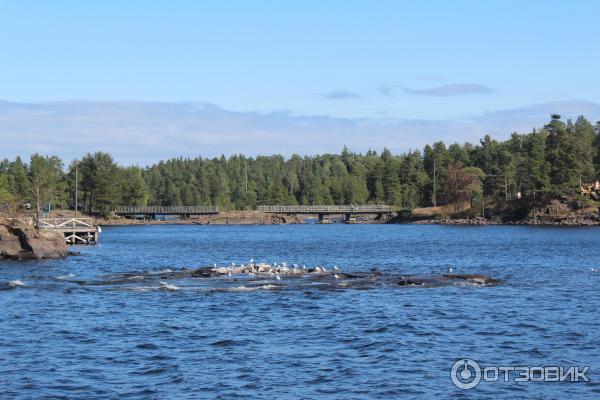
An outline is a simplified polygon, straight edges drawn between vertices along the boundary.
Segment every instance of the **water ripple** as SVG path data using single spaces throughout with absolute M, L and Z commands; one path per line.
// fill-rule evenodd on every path
M 398 398 L 599 398 L 600 330 L 598 286 L 600 275 L 590 273 L 591 256 L 600 246 L 598 228 L 557 229 L 532 227 L 338 226 L 160 226 L 107 228 L 100 246 L 77 248 L 84 254 L 64 260 L 45 260 L 20 263 L 9 261 L 0 263 L 0 382 L 4 383 L 1 399 L 58 398 L 185 399 L 279 398 L 342 399 Z M 450 384 L 449 373 L 453 361 L 466 356 L 488 365 L 590 365 L 593 379 L 589 384 L 483 384 L 466 393 Z M 203 266 L 248 264 L 250 258 L 267 263 L 326 267 L 327 273 L 315 278 L 220 276 L 207 279 L 189 273 Z M 390 284 L 390 280 L 371 280 L 375 273 L 385 276 L 443 276 L 450 264 L 458 274 L 485 274 L 500 279 L 503 284 L 488 286 L 431 285 L 425 288 L 407 281 L 404 286 Z M 345 278 L 335 278 L 334 265 L 343 272 L 364 271 L 357 284 L 343 285 Z

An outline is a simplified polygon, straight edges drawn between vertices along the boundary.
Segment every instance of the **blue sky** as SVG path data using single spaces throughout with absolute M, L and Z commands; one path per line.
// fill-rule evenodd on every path
M 51 2 L 27 1 L 2 2 L 0 6 L 0 100 L 25 104 L 64 101 L 129 101 L 182 103 L 188 102 L 209 103 L 233 112 L 279 113 L 291 116 L 324 116 L 344 119 L 451 121 L 554 102 L 582 101 L 600 104 L 600 30 L 597 23 L 600 7 L 599 1 L 427 1 L 413 2 L 387 1 L 304 1 L 300 2 L 250 1 L 115 1 L 89 2 L 56 0 Z

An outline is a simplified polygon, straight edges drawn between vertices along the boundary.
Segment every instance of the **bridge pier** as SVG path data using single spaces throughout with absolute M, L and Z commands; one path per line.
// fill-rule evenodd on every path
M 99 231 L 98 229 L 94 231 L 83 231 L 79 230 L 69 231 L 64 231 L 65 239 L 69 245 L 84 244 L 98 244 L 99 240 Z
M 385 205 L 309 205 L 311 206 L 300 205 L 296 206 L 258 206 L 257 210 L 261 212 L 294 215 L 298 215 L 302 214 L 307 215 L 317 215 L 319 223 L 329 222 L 325 218 L 325 216 L 336 215 L 341 215 L 345 223 L 356 223 L 357 219 L 351 216 L 371 214 L 369 215 L 376 215 L 377 219 L 381 219 L 384 215 L 393 213 L 392 207 Z

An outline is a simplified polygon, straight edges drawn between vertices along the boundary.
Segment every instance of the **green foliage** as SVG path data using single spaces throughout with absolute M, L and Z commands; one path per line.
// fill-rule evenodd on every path
M 549 175 L 551 186 L 550 188 L 552 196 L 558 196 L 562 194 L 573 194 L 579 185 L 580 171 L 580 165 L 577 156 L 575 137 L 573 133 L 573 128 L 569 121 L 569 127 L 560 120 L 560 115 L 552 115 L 552 121 L 543 128 L 547 132 L 546 145 L 546 159 L 549 165 Z
M 11 194 L 9 184 L 9 178 L 8 174 L 4 173 L 0 173 L 0 211 L 2 211 L 10 209 L 14 200 L 14 196 Z
M 577 161 L 576 167 L 579 174 L 579 180 L 582 182 L 591 182 L 595 180 L 596 176 L 594 164 L 594 160 L 597 155 L 597 150 L 594 145 L 596 140 L 596 134 L 591 123 L 582 117 L 579 117 L 570 129 L 570 133 L 574 144 L 575 157 Z
M 62 162 L 57 156 L 42 156 L 38 154 L 33 154 L 31 158 L 29 169 L 29 179 L 30 195 L 36 211 L 36 219 L 39 219 L 41 211 L 44 205 L 48 204 L 57 203 L 61 200 L 64 194 L 64 185 L 62 179 Z
M 80 181 L 79 188 L 81 191 L 81 200 L 86 211 L 90 212 L 94 210 L 103 210 L 117 204 L 121 201 L 122 187 L 120 183 L 119 175 L 122 175 L 119 167 L 108 153 L 100 152 L 93 154 L 86 154 L 79 163 L 79 169 L 78 173 Z
M 594 132 L 595 136 L 594 143 L 594 158 L 593 163 L 595 171 L 595 177 L 596 179 L 600 179 L 600 122 L 599 120 L 594 127 Z
M 86 155 L 80 160 L 73 161 L 65 174 L 60 158 L 34 155 L 29 166 L 19 159 L 0 161 L 0 204 L 16 204 L 30 202 L 38 209 L 49 202 L 54 207 L 74 207 L 76 166 L 78 171 L 79 209 L 102 211 L 117 205 L 214 205 L 226 210 L 255 209 L 257 205 L 332 204 L 387 204 L 406 210 L 434 205 L 453 204 L 458 212 L 469 200 L 476 209 L 483 209 L 483 201 L 506 205 L 516 216 L 526 213 L 535 198 L 538 205 L 549 199 L 576 193 L 580 182 L 592 183 L 600 174 L 600 122 L 594 126 L 581 116 L 575 123 L 563 123 L 558 115 L 554 115 L 544 129 L 525 134 L 513 133 L 507 141 L 498 141 L 487 135 L 476 145 L 454 143 L 447 147 L 442 141 L 425 146 L 422 153 L 417 150 L 394 156 L 387 148 L 379 154 L 373 150 L 359 155 L 344 147 L 341 154 L 325 154 L 317 156 L 293 156 L 287 159 L 280 155 L 249 157 L 241 155 L 189 159 L 177 158 L 159 162 L 149 167 L 120 167 L 109 154 L 101 152 Z
M 461 161 L 454 161 L 448 166 L 448 171 L 444 178 L 443 183 L 444 192 L 446 196 L 448 203 L 453 204 L 455 212 L 461 212 L 464 208 L 465 202 L 469 202 L 472 206 L 476 194 L 482 194 L 482 180 L 486 174 L 479 168 L 471 166 L 465 167 Z
M 139 167 L 128 167 L 120 170 L 119 179 L 121 196 L 118 203 L 137 206 L 143 206 L 148 204 L 148 200 L 150 196 L 148 186 L 143 174 L 143 170 Z M 185 189 L 192 191 L 189 186 Z M 188 196 L 193 197 L 193 195 L 189 195 Z
M 23 163 L 20 157 L 17 157 L 13 163 L 9 163 L 7 172 L 8 174 L 8 181 L 9 187 L 11 192 L 15 198 L 24 199 L 28 197 L 30 189 L 30 182 L 28 176 L 27 166 Z

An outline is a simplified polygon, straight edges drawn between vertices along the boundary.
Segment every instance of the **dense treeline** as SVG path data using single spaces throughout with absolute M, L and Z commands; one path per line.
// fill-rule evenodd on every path
M 543 202 L 553 198 L 576 195 L 581 182 L 593 182 L 600 176 L 600 123 L 593 125 L 583 117 L 563 123 L 558 115 L 554 115 L 543 128 L 527 134 L 513 134 L 507 141 L 497 141 L 486 135 L 478 145 L 436 143 L 399 155 L 393 155 L 387 150 L 357 154 L 345 148 L 340 155 L 294 156 L 288 159 L 279 155 L 251 157 L 239 155 L 218 158 L 172 159 L 145 168 L 119 166 L 108 153 L 89 154 L 65 167 L 59 158 L 34 154 L 27 164 L 19 158 L 0 162 L 0 205 L 6 208 L 18 208 L 29 202 L 34 210 L 43 209 L 47 203 L 56 208 L 74 208 L 75 176 L 78 180 L 79 208 L 89 211 L 107 209 L 114 205 L 216 205 L 223 209 L 252 209 L 259 205 L 283 204 L 391 204 L 405 209 L 454 203 L 455 211 L 461 211 L 467 202 L 501 205 L 513 211 L 530 208 L 533 201 Z

